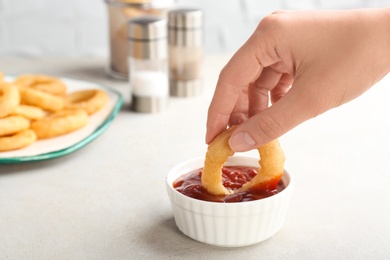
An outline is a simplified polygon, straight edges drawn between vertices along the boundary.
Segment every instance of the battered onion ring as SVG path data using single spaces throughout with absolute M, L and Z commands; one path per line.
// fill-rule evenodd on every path
M 0 119 L 0 136 L 10 135 L 29 128 L 30 124 L 29 120 L 21 116 L 8 116 Z
M 108 97 L 106 93 L 104 91 L 96 89 L 90 89 L 86 90 L 83 90 L 74 92 L 66 96 L 65 103 L 65 108 L 76 109 L 84 109 L 88 114 L 92 114 L 101 109 L 108 101 Z
M 225 188 L 222 183 L 222 168 L 229 156 L 233 156 L 234 152 L 230 147 L 228 141 L 234 128 L 234 126 L 224 131 L 215 138 L 209 145 L 201 178 L 202 186 L 210 193 L 216 195 L 225 195 L 232 194 L 239 191 L 251 189 L 254 189 L 263 184 L 269 185 L 271 189 L 275 188 L 283 174 L 285 157 L 280 145 L 277 139 L 258 148 L 260 156 L 258 174 L 249 182 L 243 185 L 241 189 L 237 190 L 233 190 Z
M 19 89 L 21 97 L 21 103 L 24 104 L 29 105 L 36 106 L 48 111 L 55 112 L 63 109 L 65 104 L 64 99 L 65 98 L 61 97 L 42 91 L 31 88 L 23 87 L 19 87 Z
M 59 111 L 39 120 L 32 122 L 30 127 L 36 134 L 38 139 L 43 139 L 50 138 L 66 134 L 74 131 L 86 125 L 88 121 L 88 114 L 84 110 L 78 109 L 68 110 L 63 110 Z
M 28 87 L 55 95 L 62 95 L 66 94 L 67 88 L 64 82 L 57 78 L 43 75 L 22 75 L 17 78 L 14 82 L 19 85 L 26 87 Z
M 20 105 L 16 107 L 11 114 L 14 115 L 19 115 L 27 118 L 35 120 L 43 118 L 46 114 L 46 112 L 42 109 L 38 107 L 34 106 L 24 105 Z
M 28 129 L 21 131 L 13 135 L 2 137 L 0 137 L 0 152 L 19 149 L 27 146 L 33 143 L 37 138 L 35 132 L 29 129 Z
M 8 83 L 0 82 L 0 118 L 4 117 L 8 115 L 19 105 L 20 101 L 20 97 L 18 89 L 16 86 Z

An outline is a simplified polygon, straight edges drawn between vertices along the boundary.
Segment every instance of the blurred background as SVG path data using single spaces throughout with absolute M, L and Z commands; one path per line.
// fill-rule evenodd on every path
M 107 8 L 104 0 L 0 0 L 0 56 L 47 57 L 107 57 L 109 46 Z M 390 0 L 272 0 L 178 0 L 176 5 L 200 8 L 205 11 L 205 53 L 233 52 L 243 44 L 263 17 L 275 10 L 282 9 L 298 10 L 307 9 L 347 9 L 369 7 L 384 7 L 390 5 Z

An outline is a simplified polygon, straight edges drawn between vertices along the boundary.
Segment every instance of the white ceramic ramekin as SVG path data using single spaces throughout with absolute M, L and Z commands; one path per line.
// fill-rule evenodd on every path
M 180 176 L 196 169 L 202 168 L 204 163 L 204 156 L 186 161 L 176 166 L 168 173 L 166 181 L 167 190 L 171 203 L 176 224 L 179 229 L 186 235 L 200 242 L 211 245 L 225 247 L 238 247 L 252 245 L 268 239 L 280 230 L 284 222 L 293 188 L 293 180 L 290 174 L 285 170 L 282 178 L 286 186 L 284 190 L 275 195 L 264 199 L 246 202 L 224 203 L 203 201 L 191 198 L 180 193 L 173 188 L 173 182 Z M 258 158 L 243 156 L 232 156 L 225 165 L 248 166 L 258 167 Z

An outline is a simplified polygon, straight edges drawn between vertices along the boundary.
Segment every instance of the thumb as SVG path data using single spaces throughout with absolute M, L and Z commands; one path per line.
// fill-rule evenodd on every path
M 265 110 L 253 116 L 244 122 L 235 129 L 229 141 L 229 144 L 232 150 L 236 152 L 243 152 L 257 148 L 281 136 L 293 128 L 317 114 L 315 111 L 319 111 L 315 101 L 309 99 L 307 95 L 302 95 L 292 88 L 286 95 L 273 105 Z

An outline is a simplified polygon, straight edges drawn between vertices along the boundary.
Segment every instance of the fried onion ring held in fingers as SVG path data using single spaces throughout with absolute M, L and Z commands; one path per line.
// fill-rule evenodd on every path
M 21 97 L 21 103 L 27 105 L 36 106 L 48 111 L 55 112 L 60 110 L 64 108 L 65 103 L 63 97 L 61 97 L 42 91 L 26 87 L 19 87 L 19 89 Z
M 50 138 L 66 134 L 74 131 L 86 125 L 88 121 L 88 114 L 84 110 L 78 109 L 68 109 L 59 111 L 39 120 L 32 122 L 30 127 L 36 134 L 38 139 L 43 139 Z
M 29 128 L 30 124 L 29 120 L 21 116 L 8 116 L 0 119 L 0 136 L 10 135 Z
M 35 132 L 29 129 L 25 129 L 27 130 L 24 130 L 9 136 L 0 137 L 0 152 L 14 150 L 22 148 L 27 146 L 33 143 L 37 138 Z
M 16 107 L 11 114 L 14 115 L 19 115 L 27 118 L 35 120 L 43 118 L 46 114 L 46 112 L 42 109 L 38 107 L 34 106 L 24 105 L 20 105 Z
M 262 184 L 272 186 L 276 186 L 271 188 L 275 188 L 279 181 L 283 174 L 285 157 L 278 140 L 275 140 L 260 147 L 258 149 L 260 156 L 258 174 L 249 182 L 243 185 L 243 187 L 239 190 L 233 190 L 225 188 L 222 183 L 222 168 L 229 156 L 233 156 L 234 152 L 230 147 L 228 142 L 234 128 L 233 126 L 220 134 L 211 142 L 208 148 L 202 175 L 202 185 L 210 194 L 219 195 L 226 195 L 235 193 L 236 191 L 254 189 L 261 186 Z
M 17 84 L 22 86 L 31 88 L 45 92 L 55 95 L 63 95 L 67 92 L 67 88 L 64 82 L 57 78 L 43 75 L 35 75 L 29 74 L 27 75 L 23 75 L 18 77 L 14 82 Z
M 8 83 L 2 82 L 0 82 L 0 118 L 7 116 L 19 105 L 20 101 L 20 96 L 18 88 L 14 85 Z
M 74 92 L 68 95 L 65 99 L 65 108 L 76 109 L 84 109 L 88 114 L 92 114 L 99 110 L 100 109 L 108 102 L 108 98 L 107 94 L 103 91 L 96 89 L 89 89 L 87 90 L 83 90 Z

